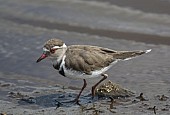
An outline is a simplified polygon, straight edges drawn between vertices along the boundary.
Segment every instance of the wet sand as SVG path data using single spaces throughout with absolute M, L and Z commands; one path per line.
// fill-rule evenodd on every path
M 149 31 L 147 35 L 145 31 L 128 31 L 113 29 L 109 29 L 109 25 L 114 26 L 107 22 L 109 18 L 118 17 L 118 15 L 104 18 L 104 23 L 106 23 L 105 28 L 102 28 L 102 23 L 96 23 L 97 21 L 93 17 L 103 18 L 104 13 L 98 13 L 96 9 L 94 9 L 94 14 L 85 8 L 91 8 L 92 3 L 80 8 L 81 2 L 63 2 L 56 1 L 53 3 L 50 2 L 46 3 L 43 1 L 30 2 L 26 0 L 15 0 L 13 1 L 3 1 L 0 7 L 4 9 L 0 11 L 0 55 L 1 53 L 0 62 L 0 113 L 5 114 L 23 114 L 27 115 L 31 114 L 38 115 L 57 115 L 55 114 L 64 115 L 66 114 L 83 115 L 104 114 L 113 115 L 111 114 L 120 115 L 124 114 L 129 115 L 143 114 L 141 115 L 158 114 L 169 115 L 170 109 L 170 101 L 169 97 L 170 93 L 170 81 L 169 77 L 170 73 L 169 69 L 170 67 L 170 58 L 169 34 L 157 34 L 151 31 Z M 43 43 L 51 37 L 56 37 L 61 39 L 66 42 L 67 45 L 78 44 L 85 44 L 106 47 L 117 50 L 143 50 L 152 49 L 152 52 L 134 59 L 127 61 L 123 61 L 118 63 L 107 72 L 109 76 L 105 82 L 110 80 L 135 93 L 134 96 L 125 98 L 115 98 L 115 101 L 107 97 L 100 99 L 97 97 L 92 101 L 90 91 L 92 85 L 97 82 L 99 78 L 88 80 L 88 85 L 80 99 L 81 107 L 72 103 L 62 104 L 60 102 L 74 99 L 83 83 L 81 80 L 72 80 L 61 76 L 52 66 L 49 60 L 45 60 L 38 64 L 36 64 L 36 60 L 42 52 Z M 157 30 L 157 28 L 149 28 L 160 26 L 159 30 L 163 29 L 169 31 L 166 27 L 170 26 L 168 22 L 151 22 L 141 18 L 141 20 L 145 26 L 146 30 L 149 29 Z M 62 6 L 55 13 L 51 9 L 55 8 L 58 3 Z M 130 17 L 127 16 L 125 21 L 129 24 Z M 70 20 L 75 22 L 75 24 L 66 21 L 70 16 Z M 69 9 L 67 11 L 67 3 L 71 4 Z M 85 18 L 80 16 L 81 12 L 87 17 Z M 108 11 L 112 7 L 108 4 L 109 8 L 104 8 Z M 138 97 L 142 92 L 144 98 Z M 64 16 L 69 15 L 67 12 L 73 14 L 65 18 Z M 41 15 L 47 15 L 51 14 L 45 18 Z M 20 1 L 21 5 L 18 5 L 18 1 Z M 74 9 L 76 6 L 79 10 Z M 41 11 L 48 9 L 42 13 Z M 57 19 L 52 21 L 49 19 L 56 19 Z M 90 19 L 90 23 L 86 20 Z M 65 6 L 66 9 L 61 8 Z M 81 24 L 77 22 L 84 22 Z M 76 15 L 81 17 L 75 17 Z M 56 15 L 61 17 L 55 17 Z M 135 25 L 137 21 L 133 23 Z M 100 8 L 97 10 L 101 11 Z M 60 18 L 63 20 L 58 20 Z
M 128 115 L 137 114 L 161 114 L 168 115 L 170 107 L 169 100 L 169 96 L 164 93 L 160 93 L 154 91 L 155 95 L 149 94 L 149 96 L 146 90 L 143 94 L 137 93 L 133 96 L 127 97 L 119 97 L 109 98 L 112 96 L 100 98 L 97 96 L 93 99 L 91 98 L 91 94 L 86 92 L 81 96 L 80 101 L 81 105 L 77 105 L 70 101 L 75 98 L 79 89 L 64 87 L 61 85 L 54 85 L 52 86 L 36 84 L 37 81 L 30 81 L 21 80 L 16 85 L 14 80 L 11 82 L 0 82 L 1 95 L 0 102 L 0 113 L 10 115 L 22 114 L 27 115 L 33 114 L 34 115 L 43 115 L 41 114 L 49 115 L 47 114 L 53 115 L 57 114 L 62 115 L 87 115 L 85 114 L 92 115 L 96 114 L 103 115 L 109 115 L 113 114 L 120 115 L 124 114 Z M 1 76 L 10 77 L 20 77 L 20 75 L 3 75 L 1 72 Z

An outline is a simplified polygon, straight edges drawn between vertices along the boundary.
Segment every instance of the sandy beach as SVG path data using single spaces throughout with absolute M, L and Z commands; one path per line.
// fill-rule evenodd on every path
M 152 11 L 151 5 L 144 5 L 152 2 L 152 0 L 148 1 L 144 0 L 143 3 L 135 5 L 136 1 L 111 1 L 95 0 L 91 1 L 87 0 L 61 0 L 51 1 L 39 0 L 35 1 L 25 0 L 14 0 L 12 1 L 0 0 L 0 53 L 1 54 L 0 61 L 0 113 L 3 115 L 84 115 L 140 115 L 151 115 L 155 114 L 162 115 L 169 115 L 170 111 L 170 78 L 169 80 L 170 72 L 169 70 L 170 66 L 170 33 L 170 20 L 169 10 L 166 6 L 170 4 L 168 0 L 162 1 L 156 0 L 156 3 Z M 62 39 L 67 45 L 80 44 L 93 45 L 110 48 L 116 50 L 142 50 L 153 49 L 150 53 L 131 60 L 119 62 L 107 72 L 109 76 L 105 83 L 109 81 L 118 84 L 124 88 L 134 92 L 134 95 L 129 97 L 117 97 L 113 99 L 108 97 L 99 98 L 98 95 L 92 100 L 90 91 L 93 84 L 97 82 L 99 78 L 95 79 L 89 79 L 87 87 L 80 98 L 81 107 L 72 103 L 65 103 L 62 101 L 73 100 L 78 93 L 83 83 L 81 80 L 74 80 L 63 77 L 53 68 L 49 60 L 45 60 L 38 64 L 36 62 L 37 59 L 42 52 L 42 47 L 45 41 L 54 37 Z M 142 93 L 144 98 L 137 98 Z

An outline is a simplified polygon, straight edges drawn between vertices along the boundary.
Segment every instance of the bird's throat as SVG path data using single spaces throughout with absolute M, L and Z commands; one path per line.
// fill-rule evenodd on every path
M 53 67 L 58 70 L 59 70 L 62 65 L 65 58 L 64 59 L 65 55 L 62 55 L 61 57 L 55 60 L 53 60 Z

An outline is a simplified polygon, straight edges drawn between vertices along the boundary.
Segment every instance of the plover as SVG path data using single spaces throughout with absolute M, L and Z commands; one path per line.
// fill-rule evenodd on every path
M 54 69 L 57 69 L 60 74 L 66 77 L 76 79 L 83 79 L 84 83 L 84 84 L 81 90 L 75 99 L 75 103 L 79 104 L 79 98 L 82 92 L 86 86 L 87 84 L 85 79 L 98 77 L 102 76 L 104 77 L 92 87 L 92 97 L 96 96 L 95 95 L 95 89 L 98 85 L 99 84 L 109 76 L 105 73 L 109 68 L 110 68 L 117 62 L 123 60 L 127 60 L 146 53 L 150 52 L 152 50 L 140 51 L 142 50 L 134 51 L 117 51 L 110 49 L 102 47 L 86 45 L 76 45 L 66 46 L 64 42 L 62 40 L 54 38 L 55 39 L 51 39 L 46 42 L 43 48 L 43 53 L 39 59 L 38 58 L 37 63 L 46 58 L 50 58 L 52 60 Z

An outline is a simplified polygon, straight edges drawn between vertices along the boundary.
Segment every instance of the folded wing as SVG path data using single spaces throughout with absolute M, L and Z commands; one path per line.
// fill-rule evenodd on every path
M 143 54 L 147 52 L 145 51 L 116 51 L 106 48 L 99 47 L 95 46 L 81 45 L 72 45 L 74 46 L 69 46 L 66 55 L 67 53 L 65 61 L 66 63 L 66 68 L 70 68 L 74 70 L 82 72 L 87 74 L 91 74 L 91 72 L 95 70 L 99 70 L 110 65 L 113 62 L 119 60 L 125 60 L 130 59 L 132 58 Z

